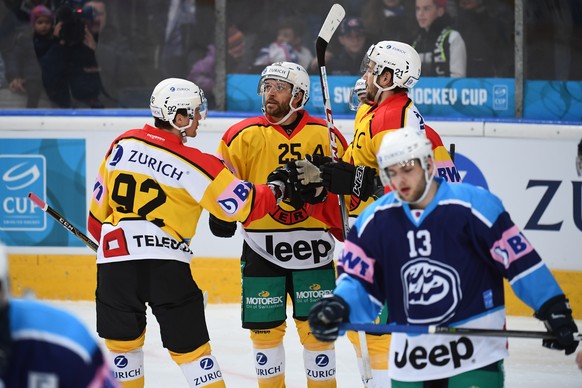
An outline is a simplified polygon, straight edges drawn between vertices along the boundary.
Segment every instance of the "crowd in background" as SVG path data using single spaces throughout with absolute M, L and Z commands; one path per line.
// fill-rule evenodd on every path
M 217 58 L 215 11 L 214 0 L 1 0 L 0 5 L 0 107 L 53 107 L 58 108 L 145 107 L 150 89 L 162 78 L 183 77 L 194 81 L 206 92 L 212 110 Z M 318 72 L 313 43 L 332 3 L 342 3 L 347 15 L 328 47 L 327 66 L 329 75 L 358 75 L 361 60 L 370 44 L 383 40 L 397 40 L 413 45 L 423 60 L 422 74 L 426 77 L 493 77 L 513 78 L 514 74 L 514 0 L 294 0 L 231 0 L 226 2 L 226 73 L 258 74 L 268 64 L 282 60 L 300 63 L 314 76 Z M 524 67 L 526 79 L 561 80 L 582 80 L 582 39 L 582 2 L 575 0 L 525 0 L 525 52 Z

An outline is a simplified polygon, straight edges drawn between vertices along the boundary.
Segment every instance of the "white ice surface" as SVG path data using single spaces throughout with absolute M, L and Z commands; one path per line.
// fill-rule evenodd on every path
M 574 355 L 566 356 L 561 352 L 549 350 L 542 347 L 540 339 L 521 339 L 511 338 L 509 342 L 510 357 L 505 361 L 506 379 L 505 387 L 512 388 L 548 387 L 557 388 L 582 387 L 582 372 L 575 366 Z M 207 307 L 206 312 L 213 353 L 217 358 L 222 370 L 227 387 L 257 387 L 253 369 L 253 359 L 248 331 L 240 327 L 240 309 L 238 304 L 212 304 Z M 157 321 L 148 309 L 148 326 L 145 344 L 145 370 L 146 388 L 189 388 L 179 368 L 174 364 L 166 350 L 162 348 Z M 288 388 L 306 387 L 302 357 L 302 351 L 293 320 L 288 317 L 287 332 L 284 343 L 286 351 L 286 382 Z M 351 344 L 346 337 L 340 337 L 336 343 L 337 373 L 338 387 L 351 388 L 362 387 L 357 369 L 355 354 Z M 95 305 L 91 302 L 47 301 L 49 303 L 73 312 L 95 332 Z M 534 318 L 520 317 L 508 317 L 508 330 L 544 330 L 543 325 Z M 578 326 L 582 328 L 582 321 L 577 321 Z M 99 339 L 104 349 L 103 341 Z

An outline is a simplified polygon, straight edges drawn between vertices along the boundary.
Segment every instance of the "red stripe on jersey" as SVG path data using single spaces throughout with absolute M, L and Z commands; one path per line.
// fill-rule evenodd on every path
M 427 138 L 431 141 L 433 150 L 440 146 L 443 146 L 442 140 L 438 134 L 437 135 L 436 131 L 429 126 L 425 124 L 425 133 Z
M 101 222 L 98 221 L 92 213 L 89 213 L 88 224 L 88 231 L 96 241 L 100 241 L 101 232 L 102 226 Z

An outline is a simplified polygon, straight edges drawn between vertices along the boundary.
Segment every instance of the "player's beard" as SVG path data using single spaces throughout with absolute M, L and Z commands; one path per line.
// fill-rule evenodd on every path
M 422 196 L 425 190 L 427 183 L 425 179 L 422 179 L 422 182 L 418 182 L 420 183 L 413 189 L 409 192 L 409 196 L 404 200 L 409 203 L 414 203 L 418 201 Z M 402 194 L 399 195 L 402 197 Z
M 366 100 L 369 101 L 375 101 L 377 90 L 378 92 L 378 88 L 374 85 L 373 84 L 368 88 L 366 90 Z M 371 89 L 373 90 L 370 90 Z
M 289 113 L 290 109 L 290 105 L 283 105 L 276 101 L 268 101 L 265 105 L 265 110 L 268 115 L 276 121 L 277 121 L 282 118 Z

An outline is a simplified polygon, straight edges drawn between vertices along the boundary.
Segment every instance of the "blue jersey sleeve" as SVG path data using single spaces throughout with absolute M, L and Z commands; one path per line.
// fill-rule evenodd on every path
M 360 282 L 347 274 L 343 274 L 338 279 L 338 283 L 333 293 L 339 296 L 346 301 L 350 308 L 349 318 L 349 322 L 356 323 L 368 323 L 374 321 L 380 312 L 382 305 L 378 305 L 377 301 L 369 295 Z
M 499 198 L 487 191 L 469 186 L 464 185 L 451 187 L 452 190 L 457 192 L 457 197 L 468 200 L 472 205 L 473 221 L 473 235 L 476 242 L 499 271 L 509 282 L 516 295 L 526 304 L 537 311 L 546 300 L 563 293 L 555 279 L 537 252 L 519 228 L 514 224 Z

